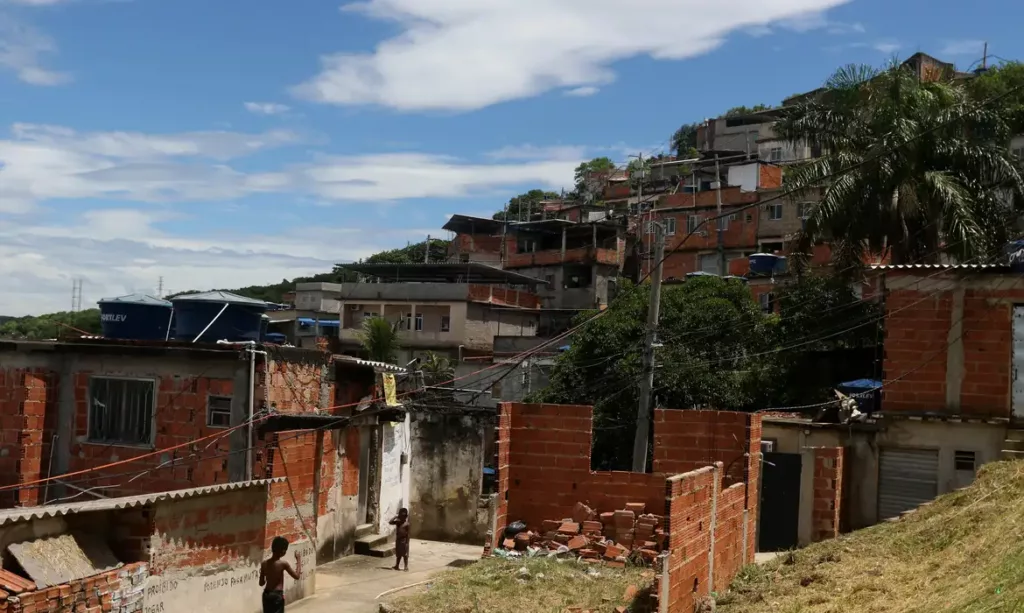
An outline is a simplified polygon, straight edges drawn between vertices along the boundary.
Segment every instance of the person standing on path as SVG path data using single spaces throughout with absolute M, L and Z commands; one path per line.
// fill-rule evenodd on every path
M 278 536 L 273 539 L 271 547 L 272 556 L 261 564 L 259 580 L 259 585 L 264 588 L 262 596 L 263 613 L 284 613 L 285 606 L 284 585 L 284 573 L 289 575 L 297 582 L 300 578 L 302 567 L 301 559 L 297 551 L 294 555 L 296 564 L 294 570 L 289 562 L 283 559 L 288 550 L 289 544 L 286 538 Z
M 396 526 L 396 562 L 393 570 L 399 570 L 399 563 L 404 561 L 404 570 L 408 572 L 409 560 L 410 529 L 409 518 L 409 512 L 407 508 L 402 508 L 396 517 L 391 520 L 390 524 Z

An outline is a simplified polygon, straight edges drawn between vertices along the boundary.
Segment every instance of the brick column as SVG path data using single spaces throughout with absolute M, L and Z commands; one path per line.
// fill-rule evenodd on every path
M 840 521 L 844 449 L 839 447 L 813 449 L 814 465 L 812 523 L 812 541 L 817 542 L 837 537 L 840 530 Z

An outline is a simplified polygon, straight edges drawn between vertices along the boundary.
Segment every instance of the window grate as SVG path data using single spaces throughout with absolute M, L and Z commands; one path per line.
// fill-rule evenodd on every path
M 976 467 L 976 454 L 972 451 L 955 451 L 954 460 L 955 470 L 960 471 L 969 471 L 974 472 Z
M 207 405 L 207 426 L 215 428 L 226 428 L 230 426 L 231 422 L 231 406 L 232 398 L 229 396 L 221 396 L 209 395 Z
M 152 429 L 155 388 L 154 382 L 150 380 L 141 380 L 92 377 L 90 381 L 90 398 L 88 440 L 92 442 L 132 445 L 152 445 Z

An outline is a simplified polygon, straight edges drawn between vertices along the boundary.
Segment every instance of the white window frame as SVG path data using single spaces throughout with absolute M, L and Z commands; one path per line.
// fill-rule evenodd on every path
M 771 147 L 769 150 L 768 162 L 777 162 L 782 161 L 783 155 L 783 147 Z
M 695 215 L 687 215 L 687 230 L 688 234 L 693 234 L 696 230 L 699 225 L 701 220 L 699 216 Z
M 402 318 L 403 324 L 399 327 L 407 331 L 411 331 L 413 323 L 412 317 L 412 313 L 409 312 L 404 314 Z
M 676 234 L 676 217 L 665 217 L 665 223 L 666 235 L 671 236 Z
M 231 410 L 232 396 L 221 394 L 208 394 L 207 399 L 207 417 L 206 424 L 208 428 L 222 429 L 230 427 L 231 423 Z M 220 401 L 225 399 L 228 403 L 227 412 L 227 423 L 222 425 L 213 423 L 213 416 L 216 414 L 223 414 L 224 410 L 218 407 L 215 411 L 211 401 Z
M 768 217 L 769 221 L 779 221 L 783 219 L 784 212 L 782 203 L 772 203 L 767 206 Z
M 86 443 L 104 445 L 112 447 L 147 448 L 154 448 L 156 433 L 156 410 L 159 391 L 159 385 L 157 379 L 151 378 L 96 376 L 90 376 L 87 390 Z M 93 396 L 94 384 L 98 381 L 117 381 L 147 383 L 151 386 L 151 399 L 148 418 L 149 424 L 149 437 L 147 441 L 130 442 L 108 438 L 94 438 L 93 433 Z
M 730 218 L 733 216 L 728 215 L 724 215 L 717 220 L 718 226 L 721 231 L 727 231 L 729 226 Z
M 422 313 L 417 313 L 414 318 L 414 331 L 422 331 L 424 322 L 423 315 Z

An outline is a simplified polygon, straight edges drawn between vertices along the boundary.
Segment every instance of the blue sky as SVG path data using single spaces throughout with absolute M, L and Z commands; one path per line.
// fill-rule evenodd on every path
M 631 0 L 377 0 L 349 3 L 332 0 L 0 0 L 0 279 L 0 314 L 40 313 L 68 308 L 73 278 L 82 278 L 84 302 L 133 291 L 154 291 L 161 276 L 168 291 L 247 285 L 329 270 L 331 265 L 438 234 L 449 213 L 490 215 L 511 196 L 531 188 L 570 188 L 576 163 L 601 154 L 623 161 L 631 152 L 658 153 L 679 124 L 720 114 L 733 105 L 767 103 L 816 87 L 838 66 L 848 63 L 876 64 L 921 50 L 966 68 L 981 58 L 983 40 L 993 54 L 1010 60 L 1024 55 L 1018 29 L 1024 10 L 1013 2 L 930 0 Z

